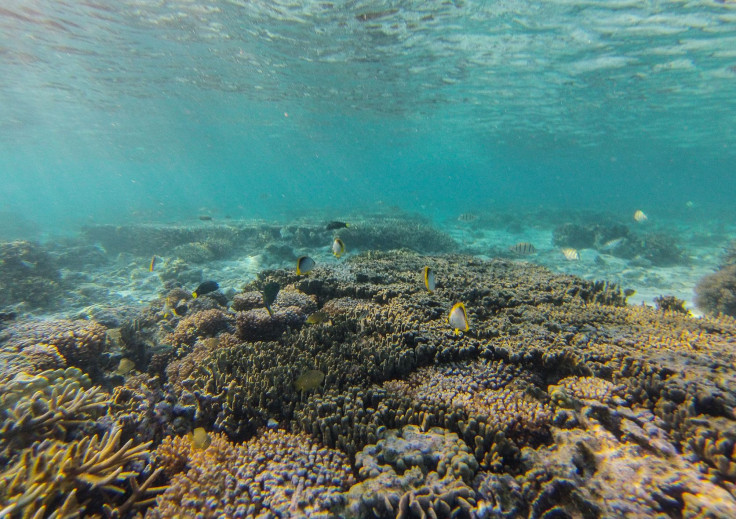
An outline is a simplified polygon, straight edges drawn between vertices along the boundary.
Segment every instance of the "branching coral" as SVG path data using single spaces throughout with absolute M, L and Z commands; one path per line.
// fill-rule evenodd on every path
M 109 495 L 117 496 L 125 494 L 125 489 L 119 485 L 138 476 L 138 472 L 125 469 L 130 463 L 143 460 L 147 457 L 150 443 L 135 445 L 130 441 L 120 446 L 120 429 L 114 429 L 101 437 L 93 436 L 69 443 L 60 442 L 56 440 L 46 440 L 22 452 L 18 459 L 0 474 L 0 507 L 0 517 L 21 512 L 23 517 L 44 517 L 46 512 L 58 507 L 83 511 L 85 499 L 96 494 L 101 502 L 105 502 L 104 496 Z M 128 508 L 145 494 L 157 490 L 151 486 L 158 473 L 154 473 L 143 484 L 134 486 L 136 498 L 123 506 Z
M 76 368 L 68 368 L 64 370 L 53 370 L 44 372 L 36 376 L 20 374 L 10 381 L 0 385 L 0 445 L 6 456 L 38 440 L 48 438 L 65 439 L 71 428 L 84 426 L 100 415 L 109 403 L 109 398 L 99 386 L 90 387 L 89 378 Z

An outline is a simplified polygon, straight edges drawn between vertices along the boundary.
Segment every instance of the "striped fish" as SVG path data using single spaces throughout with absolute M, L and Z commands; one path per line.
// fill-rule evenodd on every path
M 458 220 L 458 221 L 465 222 L 469 222 L 473 221 L 477 219 L 477 215 L 476 215 L 472 213 L 463 213 L 459 215 Z
M 510 251 L 521 255 L 528 255 L 536 253 L 537 251 L 533 244 L 528 242 L 520 242 L 511 247 L 510 246 Z
M 577 250 L 573 248 L 564 248 L 560 250 L 567 260 L 572 261 L 576 261 L 580 259 L 580 258 L 579 254 Z

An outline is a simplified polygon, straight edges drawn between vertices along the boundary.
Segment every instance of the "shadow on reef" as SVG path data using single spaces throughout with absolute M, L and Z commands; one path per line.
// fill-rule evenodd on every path
M 109 329 L 101 345 L 90 341 L 88 350 L 109 359 L 104 363 L 81 354 L 100 324 L 85 322 L 47 322 L 51 339 L 59 329 L 94 330 L 47 342 L 37 323 L 11 323 L 3 332 L 2 352 L 10 369 L 2 384 L 0 447 L 8 463 L 0 477 L 0 509 L 19 511 L 19 502 L 42 518 L 55 507 L 132 516 L 133 509 L 149 517 L 170 517 L 173 512 L 204 517 L 490 518 L 615 517 L 736 517 L 735 320 L 726 317 L 695 319 L 677 310 L 677 302 L 663 299 L 660 309 L 627 306 L 618 286 L 554 274 L 539 266 L 458 256 L 430 257 L 400 251 L 362 254 L 333 267 L 317 267 L 307 277 L 283 270 L 266 271 L 229 300 L 218 292 L 193 299 L 175 288 L 115 335 Z M 466 304 L 471 330 L 456 336 L 447 324 L 448 310 L 459 300 Z M 91 462 L 68 473 L 40 470 L 81 453 Z M 260 292 L 271 281 L 281 286 L 269 317 Z M 423 265 L 431 265 L 437 277 L 437 289 L 429 294 L 420 279 Z M 115 463 L 99 466 L 101 452 L 114 454 Z M 186 315 L 171 314 L 164 309 L 185 305 Z M 315 384 L 305 384 L 304 374 L 319 373 Z

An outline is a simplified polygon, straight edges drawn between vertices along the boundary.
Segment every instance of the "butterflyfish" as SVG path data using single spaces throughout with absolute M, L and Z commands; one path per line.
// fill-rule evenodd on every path
M 448 320 L 450 327 L 454 329 L 454 334 L 459 335 L 461 331 L 466 333 L 469 329 L 469 323 L 465 306 L 461 301 L 453 306 L 449 313 Z
M 201 283 L 195 290 L 192 294 L 193 297 L 196 298 L 201 295 L 203 295 L 218 290 L 219 286 L 217 282 L 210 280 Z
M 309 370 L 298 376 L 295 382 L 295 388 L 299 391 L 312 391 L 321 385 L 325 378 L 325 374 L 319 370 Z
M 434 291 L 436 287 L 436 283 L 434 271 L 428 266 L 423 267 L 423 277 L 424 283 L 426 288 L 430 293 Z
M 313 269 L 315 265 L 315 261 L 311 257 L 307 256 L 302 256 L 297 259 L 296 271 L 297 275 L 304 275 L 309 273 Z
M 567 260 L 572 261 L 580 260 L 579 253 L 576 249 L 572 248 L 562 248 L 561 252 Z
M 635 221 L 639 223 L 643 223 L 648 220 L 647 216 L 644 212 L 640 210 L 636 210 L 633 217 Z
M 269 315 L 273 316 L 271 306 L 276 299 L 280 288 L 279 284 L 275 282 L 270 282 L 266 284 L 262 292 L 262 297 L 266 308 L 269 313 Z
M 337 258 L 340 258 L 342 254 L 344 254 L 345 250 L 345 246 L 343 241 L 339 238 L 336 237 L 333 242 L 332 247 L 332 251 L 333 255 Z

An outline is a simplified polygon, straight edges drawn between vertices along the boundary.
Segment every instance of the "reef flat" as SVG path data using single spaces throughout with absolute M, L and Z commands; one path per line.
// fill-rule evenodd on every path
M 176 286 L 115 328 L 89 320 L 10 321 L 2 331 L 2 356 L 0 448 L 4 468 L 0 477 L 0 514 L 23 517 L 91 515 L 169 517 L 327 517 L 378 518 L 400 517 L 736 517 L 736 420 L 734 416 L 736 321 L 728 317 L 693 318 L 675 309 L 629 306 L 617 285 L 554 273 L 534 264 L 457 255 L 423 256 L 409 251 L 365 252 L 334 265 L 319 265 L 306 277 L 285 269 L 266 269 L 233 295 L 216 292 L 196 297 Z M 456 335 L 446 322 L 449 309 L 460 300 L 466 306 L 471 330 Z M 260 295 L 267 282 L 281 286 L 270 316 Z M 420 278 L 425 264 L 436 272 L 437 288 L 428 293 Z M 296 383 L 302 375 L 320 371 L 319 384 Z M 187 309 L 183 316 L 165 316 L 164 306 Z M 319 310 L 326 315 L 315 325 L 307 318 Z M 202 427 L 207 441 L 192 431 Z

